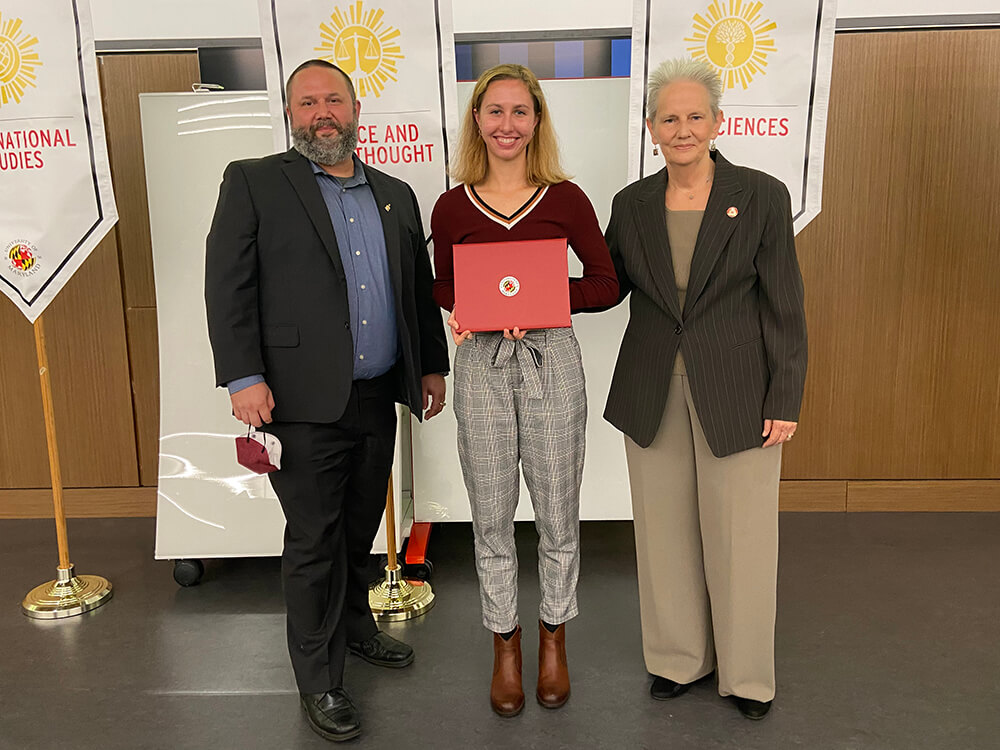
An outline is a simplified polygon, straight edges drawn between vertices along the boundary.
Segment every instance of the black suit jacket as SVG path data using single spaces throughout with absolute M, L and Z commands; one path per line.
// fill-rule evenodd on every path
M 225 171 L 213 222 L 207 238 L 205 292 L 209 333 L 214 355 L 217 386 L 254 373 L 262 373 L 275 398 L 273 417 L 276 421 L 334 422 L 341 417 L 350 394 L 354 357 L 345 275 L 329 213 L 308 160 L 293 149 L 283 154 L 231 163 Z M 421 417 L 421 377 L 429 373 L 447 373 L 449 366 L 443 323 L 431 295 L 432 275 L 417 201 L 408 184 L 365 165 L 364 170 L 379 209 L 395 301 L 401 356 L 396 368 L 399 376 L 397 399 Z
M 790 197 L 784 184 L 765 173 L 733 165 L 716 152 L 714 181 L 694 250 L 684 309 L 680 310 L 665 220 L 666 169 L 625 187 L 614 199 L 606 237 L 618 275 L 622 300 L 631 291 L 630 319 L 623 337 L 604 417 L 644 448 L 653 441 L 663 413 L 677 349 L 682 352 L 697 413 L 713 454 L 720 457 L 761 445 L 763 418 L 798 421 L 806 370 L 807 350 L 802 281 L 795 252 Z

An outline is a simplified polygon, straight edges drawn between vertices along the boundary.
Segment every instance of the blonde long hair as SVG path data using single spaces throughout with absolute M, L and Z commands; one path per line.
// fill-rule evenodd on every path
M 516 64 L 501 64 L 486 70 L 478 79 L 463 118 L 457 150 L 451 170 L 452 177 L 459 182 L 472 185 L 482 182 L 486 177 L 488 170 L 487 150 L 476 122 L 475 115 L 490 84 L 499 80 L 517 80 L 523 82 L 534 101 L 535 113 L 538 118 L 535 133 L 526 150 L 527 181 L 532 185 L 545 186 L 565 181 L 568 177 L 561 167 L 557 140 L 547 110 L 544 95 L 537 78 L 528 67 Z

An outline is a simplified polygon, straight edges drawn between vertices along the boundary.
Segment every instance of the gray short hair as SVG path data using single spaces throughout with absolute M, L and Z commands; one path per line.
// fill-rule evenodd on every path
M 659 96 L 662 89 L 677 81 L 689 81 L 703 85 L 707 92 L 713 117 L 719 115 L 722 90 L 721 80 L 715 68 L 707 62 L 685 58 L 677 58 L 662 62 L 650 75 L 647 84 L 646 118 L 651 121 L 655 119 Z

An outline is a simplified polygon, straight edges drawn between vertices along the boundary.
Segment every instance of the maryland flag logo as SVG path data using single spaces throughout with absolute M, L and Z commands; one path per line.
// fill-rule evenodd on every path
M 4 18 L 0 11 L 0 107 L 12 103 L 19 103 L 28 87 L 36 87 L 35 68 L 42 65 L 37 52 L 32 49 L 38 42 L 37 38 L 22 30 L 22 18 Z
M 346 15 L 339 7 L 330 15 L 330 22 L 320 24 L 321 45 L 313 49 L 324 59 L 335 64 L 351 77 L 357 88 L 357 96 L 362 99 L 371 93 L 379 98 L 388 81 L 397 81 L 397 62 L 405 58 L 398 43 L 400 30 L 383 23 L 384 9 L 364 10 L 362 0 L 351 4 Z
M 505 296 L 510 297 L 515 295 L 518 293 L 520 286 L 518 279 L 512 276 L 507 276 L 500 281 L 499 288 L 500 292 Z
M 16 242 L 8 249 L 8 257 L 12 269 L 17 272 L 24 274 L 29 272 L 36 266 L 36 255 L 32 246 L 23 242 Z

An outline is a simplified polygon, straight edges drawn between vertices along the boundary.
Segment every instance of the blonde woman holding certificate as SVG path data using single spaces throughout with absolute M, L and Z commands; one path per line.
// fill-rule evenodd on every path
M 532 500 L 539 539 L 539 572 L 540 582 L 538 703 L 556 709 L 568 700 L 570 688 L 565 649 L 565 623 L 578 614 L 576 589 L 579 567 L 579 498 L 584 458 L 587 405 L 580 349 L 571 327 L 523 331 L 515 324 L 503 331 L 472 333 L 462 327 L 462 309 L 455 309 L 453 245 L 565 238 L 583 265 L 583 278 L 568 279 L 571 311 L 610 306 L 618 300 L 618 282 L 593 207 L 583 192 L 562 171 L 550 116 L 537 77 L 524 66 L 505 64 L 487 70 L 478 80 L 464 116 L 453 176 L 462 184 L 439 197 L 431 218 L 435 269 L 434 297 L 440 306 L 452 313 L 449 321 L 457 347 L 454 368 L 459 455 L 472 512 L 484 624 L 493 634 L 495 660 L 490 693 L 492 709 L 502 716 L 516 716 L 525 704 L 521 678 L 521 634 L 517 610 L 517 566 L 513 521 L 518 499 L 520 462 Z

